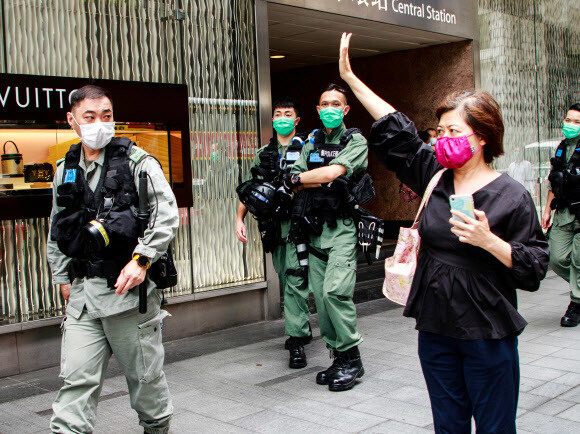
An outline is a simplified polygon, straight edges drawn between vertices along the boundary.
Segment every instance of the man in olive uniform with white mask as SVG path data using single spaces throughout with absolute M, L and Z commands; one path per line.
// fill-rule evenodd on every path
M 92 433 L 94 428 L 97 404 L 109 359 L 113 353 L 125 373 L 131 402 L 146 433 L 167 433 L 173 409 L 163 368 L 164 352 L 161 340 L 162 319 L 169 314 L 160 309 L 161 293 L 147 275 L 147 269 L 165 253 L 178 228 L 179 217 L 175 197 L 157 161 L 124 137 L 115 137 L 112 98 L 106 90 L 96 86 L 88 85 L 70 93 L 71 110 L 67 115 L 68 122 L 82 142 L 72 146 L 64 159 L 58 162 L 53 185 L 53 205 L 47 251 L 54 283 L 60 285 L 62 294 L 67 303 L 61 351 L 61 374 L 64 384 L 53 404 L 52 433 Z M 140 235 L 138 221 L 135 216 L 138 203 L 139 176 L 143 171 L 148 175 L 147 197 L 153 222 Z M 138 285 L 144 282 L 148 295 L 147 313 L 138 313 Z

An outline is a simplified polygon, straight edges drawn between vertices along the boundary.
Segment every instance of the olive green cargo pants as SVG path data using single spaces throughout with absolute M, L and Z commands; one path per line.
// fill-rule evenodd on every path
M 272 253 L 273 264 L 280 280 L 281 287 L 284 292 L 285 333 L 289 336 L 300 337 L 305 337 L 310 335 L 308 298 L 309 294 L 308 286 L 305 279 L 299 276 L 290 275 L 286 275 L 286 270 L 299 269 L 299 263 L 296 251 L 296 246 L 292 243 L 283 242 L 280 246 L 279 244 Z
M 314 248 L 328 257 L 327 263 L 311 253 L 309 257 L 309 286 L 314 295 L 318 314 L 318 319 L 322 337 L 330 350 L 345 351 L 360 344 L 363 340 L 357 329 L 356 308 L 353 299 L 356 280 L 357 256 L 357 249 L 356 244 L 339 244 L 327 249 Z
M 149 297 L 148 310 L 147 314 L 141 314 L 135 309 L 114 316 L 90 319 L 84 311 L 78 320 L 68 315 L 63 323 L 63 333 L 61 355 L 61 376 L 64 380 L 64 384 L 53 404 L 53 416 L 51 422 L 51 431 L 57 433 L 93 433 L 98 401 L 109 359 L 113 353 L 124 371 L 129 391 L 131 406 L 138 414 L 140 423 L 148 433 L 167 433 L 173 409 L 165 376 L 163 371 L 164 353 L 161 337 L 162 319 L 169 314 L 159 308 L 159 297 Z
M 580 233 L 576 233 L 580 228 L 580 224 L 577 220 L 561 225 L 555 215 L 553 226 L 550 232 L 549 238 L 550 256 L 550 265 L 555 273 L 569 282 L 571 301 L 576 303 L 580 303 Z

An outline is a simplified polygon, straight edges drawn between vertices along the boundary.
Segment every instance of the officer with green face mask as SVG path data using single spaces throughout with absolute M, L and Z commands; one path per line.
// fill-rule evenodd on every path
M 285 348 L 290 351 L 289 367 L 295 369 L 307 366 L 304 345 L 309 343 L 312 339 L 309 322 L 308 291 L 306 277 L 301 271 L 295 245 L 287 241 L 290 224 L 289 219 L 277 220 L 275 240 L 267 243 L 271 247 L 274 267 L 279 277 L 284 296 L 285 331 L 289 337 L 285 343 Z M 297 104 L 293 99 L 285 97 L 275 102 L 273 106 L 273 126 L 276 134 L 269 145 L 259 149 L 255 157 L 249 174 L 246 180 L 263 175 L 266 180 L 272 171 L 277 172 L 288 173 L 300 155 L 303 147 L 303 140 L 296 135 L 296 127 L 300 120 Z M 238 206 L 236 224 L 236 235 L 239 241 L 246 243 L 248 238 L 244 220 L 248 210 L 241 201 Z M 269 250 L 266 246 L 266 242 L 263 237 L 265 250 Z
M 304 148 L 301 156 L 292 169 L 292 176 L 285 181 L 288 187 L 308 197 L 304 219 L 310 224 L 309 286 L 314 294 L 322 338 L 335 357 L 331 368 L 318 373 L 316 380 L 318 384 L 328 385 L 330 391 L 341 391 L 351 389 L 364 372 L 358 346 L 363 340 L 357 329 L 356 309 L 353 300 L 357 262 L 357 228 L 346 204 L 342 201 L 341 182 L 344 177 L 351 179 L 366 171 L 368 154 L 367 141 L 358 130 L 347 130 L 342 118 L 350 111 L 345 90 L 335 84 L 331 84 L 321 94 L 317 108 L 324 128 L 313 132 Z
M 549 239 L 550 251 L 550 266 L 558 275 L 569 282 L 571 301 L 565 314 L 561 319 L 561 327 L 576 327 L 580 322 L 580 192 L 580 104 L 574 104 L 569 109 L 563 124 L 562 131 L 565 137 L 558 147 L 551 161 L 552 169 L 549 176 L 550 188 L 544 213 L 542 219 L 542 228 L 547 229 L 551 226 Z M 550 225 L 552 210 L 555 210 L 553 221 Z

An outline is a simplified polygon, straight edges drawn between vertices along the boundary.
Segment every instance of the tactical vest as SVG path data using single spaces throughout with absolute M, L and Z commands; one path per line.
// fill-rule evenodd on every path
M 260 152 L 259 157 L 260 163 L 251 169 L 253 179 L 263 179 L 270 183 L 277 182 L 283 174 L 288 173 L 299 157 L 304 143 L 300 138 L 295 136 L 287 149 L 284 157 L 281 156 L 278 150 L 278 141 L 276 137 L 272 137 L 268 145 Z
M 134 180 L 134 175 L 129 165 L 131 150 L 134 144 L 127 137 L 112 138 L 104 150 L 105 154 L 104 163 L 96 189 L 92 192 L 79 164 L 82 154 L 81 144 L 72 145 L 64 160 L 64 171 L 62 183 L 57 189 L 56 204 L 64 209 L 55 215 L 51 227 L 51 240 L 56 241 L 61 252 L 74 259 L 77 264 L 100 263 L 101 270 L 88 277 L 106 277 L 109 282 L 115 282 L 122 268 L 131 260 L 133 251 L 138 242 L 139 232 L 139 223 L 130 206 L 138 207 L 138 195 Z M 110 244 L 99 252 L 90 250 L 83 228 L 93 220 L 101 222 L 107 233 Z
M 580 215 L 580 142 L 576 147 L 571 157 L 568 159 L 566 153 L 567 145 L 565 140 L 560 143 L 557 149 L 555 155 L 551 160 L 552 168 L 548 178 L 551 184 L 552 190 L 555 198 L 551 205 L 553 209 L 569 208 L 572 213 Z
M 308 191 L 311 196 L 311 205 L 307 212 L 311 216 L 320 219 L 332 228 L 337 227 L 337 220 L 341 218 L 350 218 L 350 213 L 345 205 L 347 185 L 337 181 L 329 184 L 329 186 L 309 189 Z M 329 166 L 330 164 L 348 144 L 352 139 L 354 134 L 361 133 L 359 129 L 353 128 L 345 131 L 341 137 L 338 144 L 330 144 L 325 142 L 326 137 L 323 130 L 315 130 L 310 137 L 310 142 L 314 145 L 307 158 L 307 166 L 308 170 Z

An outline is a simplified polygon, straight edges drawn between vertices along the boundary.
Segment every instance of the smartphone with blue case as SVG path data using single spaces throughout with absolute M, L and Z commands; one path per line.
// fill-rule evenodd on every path
M 449 200 L 451 209 L 459 211 L 465 214 L 474 219 L 475 219 L 474 208 L 474 203 L 472 195 L 451 195 Z

